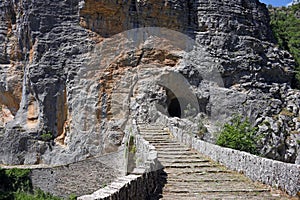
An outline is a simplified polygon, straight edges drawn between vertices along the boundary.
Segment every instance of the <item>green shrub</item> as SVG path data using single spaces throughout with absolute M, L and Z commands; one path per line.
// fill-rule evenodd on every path
M 60 200 L 60 198 L 52 196 L 51 194 L 47 193 L 45 193 L 41 190 L 36 190 L 33 194 L 33 189 L 31 181 L 29 175 L 31 170 L 27 169 L 19 169 L 15 168 L 11 169 L 1 169 L 0 167 L 0 200 L 54 200 Z
M 32 186 L 31 181 L 29 177 L 30 170 L 28 169 L 20 169 L 15 168 L 11 169 L 5 169 L 7 170 L 1 169 L 0 177 L 1 181 L 1 187 L 3 187 L 5 191 L 30 191 L 32 190 Z
M 257 137 L 255 136 L 256 128 L 253 128 L 250 123 L 247 119 L 243 121 L 241 117 L 242 116 L 234 116 L 230 123 L 226 123 L 223 128 L 217 140 L 216 144 L 225 147 L 248 152 L 254 154 L 258 154 L 257 146 L 256 145 Z

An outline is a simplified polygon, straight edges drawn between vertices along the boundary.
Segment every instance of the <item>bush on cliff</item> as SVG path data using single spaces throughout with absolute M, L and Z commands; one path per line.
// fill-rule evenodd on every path
M 242 116 L 234 116 L 230 122 L 225 124 L 217 140 L 216 144 L 225 147 L 248 152 L 254 154 L 258 154 L 258 151 L 256 143 L 257 139 L 255 135 L 256 129 L 257 128 L 253 128 L 248 120 L 242 120 Z

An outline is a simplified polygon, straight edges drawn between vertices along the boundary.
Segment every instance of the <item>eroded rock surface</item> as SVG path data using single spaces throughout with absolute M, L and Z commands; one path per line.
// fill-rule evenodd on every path
M 0 93 L 1 97 L 0 124 L 5 129 L 0 134 L 1 141 L 0 162 L 7 164 L 35 164 L 44 163 L 59 164 L 77 161 L 93 156 L 117 151 L 124 142 L 124 131 L 129 117 L 146 121 L 158 119 L 157 112 L 170 116 L 184 118 L 178 126 L 197 134 L 204 139 L 214 142 L 217 136 L 218 128 L 234 114 L 239 113 L 249 117 L 254 125 L 259 127 L 259 134 L 263 136 L 260 145 L 262 155 L 287 162 L 300 162 L 299 91 L 291 88 L 294 62 L 290 54 L 277 48 L 268 24 L 269 18 L 265 5 L 255 0 L 223 1 L 207 1 L 201 0 L 177 1 L 173 0 L 163 1 L 154 0 L 124 1 L 69 0 L 33 1 L 1 1 L 0 6 L 1 19 L 0 26 Z M 179 79 L 169 74 L 178 74 Z

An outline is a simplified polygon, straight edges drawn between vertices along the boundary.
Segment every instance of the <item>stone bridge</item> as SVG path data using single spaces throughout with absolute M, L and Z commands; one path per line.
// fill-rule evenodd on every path
M 166 121 L 159 124 L 151 124 L 137 123 L 137 131 L 139 132 L 135 137 L 137 151 L 136 155 L 139 162 L 136 167 L 129 175 L 119 178 L 114 182 L 106 187 L 94 192 L 93 194 L 79 197 L 80 200 L 101 199 L 105 200 L 112 199 L 192 199 L 274 199 L 298 199 L 290 196 L 299 196 L 300 186 L 300 165 L 289 164 L 252 155 L 248 153 L 221 147 L 202 141 L 184 132 L 175 126 L 170 125 L 169 127 L 162 124 L 168 124 L 166 117 Z
M 79 200 L 101 199 L 105 200 L 124 199 L 214 199 L 298 199 L 300 188 L 300 166 L 295 164 L 289 164 L 252 155 L 248 153 L 221 147 L 200 140 L 178 128 L 165 117 L 165 121 L 149 124 L 139 121 L 132 120 L 132 131 L 134 135 L 128 136 L 128 142 L 132 137 L 135 143 L 125 145 L 127 149 L 122 150 L 116 153 L 98 157 L 94 157 L 74 163 L 58 166 L 39 165 L 27 166 L 0 166 L 4 168 L 30 168 L 33 186 L 58 196 L 67 197 L 71 194 L 77 194 Z M 116 168 L 115 166 L 124 166 L 124 158 L 128 160 L 125 163 L 126 169 Z M 123 176 L 125 170 L 128 174 Z M 135 148 L 130 149 L 129 145 Z M 88 193 L 92 194 L 80 196 Z

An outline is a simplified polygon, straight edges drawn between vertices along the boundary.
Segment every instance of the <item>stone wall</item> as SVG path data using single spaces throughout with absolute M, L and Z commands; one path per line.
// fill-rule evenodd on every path
M 222 147 L 203 141 L 195 137 L 194 135 L 185 133 L 184 131 L 171 124 L 170 123 L 169 128 L 171 133 L 176 139 L 194 149 L 227 167 L 232 170 L 234 170 L 244 174 L 250 178 L 254 181 L 258 181 L 271 186 L 276 187 L 284 191 L 293 196 L 300 195 L 300 165 L 287 163 L 282 162 L 264 158 L 240 151 Z
M 20 166 L 0 166 L 3 168 L 27 168 L 31 169 L 30 177 L 32 181 L 33 188 L 35 189 L 39 188 L 45 192 L 48 192 L 56 196 L 64 197 L 68 197 L 72 194 L 78 196 L 86 194 L 96 190 L 112 182 L 116 177 L 120 176 L 120 172 L 117 171 L 99 161 L 99 158 L 93 158 L 66 165 L 60 166 L 34 165 L 28 166 L 24 165 Z
M 144 140 L 141 135 L 135 135 L 136 155 L 136 163 L 137 167 L 128 175 L 117 179 L 112 183 L 106 187 L 98 190 L 93 193 L 89 195 L 85 195 L 78 198 L 80 200 L 89 200 L 93 199 L 106 200 L 131 199 L 147 199 L 151 196 L 152 197 L 159 195 L 162 185 L 161 185 L 163 181 L 159 181 L 159 178 L 162 168 L 157 158 L 157 153 L 154 146 L 150 145 L 148 141 Z M 131 160 L 127 161 L 130 162 Z M 136 129 L 133 130 L 136 131 Z

